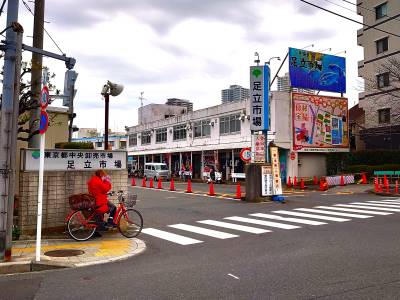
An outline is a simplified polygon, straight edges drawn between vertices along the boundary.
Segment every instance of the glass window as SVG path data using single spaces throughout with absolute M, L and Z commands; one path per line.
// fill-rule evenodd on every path
M 96 142 L 96 147 L 102 147 L 102 144 L 104 143 L 100 142 Z
M 386 16 L 387 16 L 387 3 L 388 2 L 384 3 L 376 7 L 375 8 L 375 15 L 377 20 Z
M 126 141 L 120 141 L 120 143 L 118 144 L 120 144 L 119 148 L 122 149 L 126 149 Z
M 137 146 L 137 135 L 136 133 L 134 134 L 129 135 L 129 146 Z
M 377 75 L 377 84 L 378 88 L 381 88 L 389 86 L 389 77 L 390 73 L 388 72 L 385 73 Z
M 143 145 L 150 144 L 151 142 L 151 132 L 149 131 L 144 131 L 146 132 L 142 132 L 141 137 L 141 144 Z
M 376 48 L 377 54 L 383 53 L 384 52 L 388 50 L 388 37 L 386 37 L 376 41 Z
M 178 125 L 173 127 L 173 141 L 180 140 L 186 139 L 186 125 Z
M 160 128 L 162 129 L 157 129 L 156 132 L 156 142 L 159 143 L 166 142 L 167 140 L 167 128 Z
M 220 134 L 228 134 L 233 133 L 240 132 L 241 129 L 240 116 L 239 114 L 234 114 L 236 115 L 232 115 L 221 117 L 220 118 Z
M 200 137 L 205 137 L 210 136 L 211 130 L 211 124 L 210 120 L 201 120 L 203 121 L 195 122 L 194 125 L 194 136 L 195 138 Z
M 161 170 L 168 170 L 168 166 L 166 165 L 161 165 Z
M 195 139 L 197 137 L 201 137 L 202 135 L 202 129 L 201 122 L 195 122 L 194 125 L 194 135 Z
M 109 144 L 112 148 L 115 144 L 115 142 L 113 141 L 109 141 Z
M 381 124 L 384 123 L 390 123 L 390 108 L 384 108 L 386 109 L 382 109 L 378 110 L 379 123 Z

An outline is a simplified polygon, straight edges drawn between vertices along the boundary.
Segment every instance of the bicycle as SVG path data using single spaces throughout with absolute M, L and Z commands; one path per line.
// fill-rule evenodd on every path
M 122 191 L 118 191 L 116 194 L 119 203 L 115 214 L 114 221 L 120 233 L 127 238 L 132 238 L 139 235 L 143 227 L 143 218 L 140 212 L 133 208 L 135 206 L 137 195 L 129 194 L 126 200 Z M 75 241 L 85 241 L 91 238 L 98 227 L 104 224 L 103 218 L 103 214 L 98 213 L 93 207 L 88 209 L 74 210 L 66 217 L 67 229 L 69 234 Z M 112 192 L 107 195 L 114 195 L 116 192 Z

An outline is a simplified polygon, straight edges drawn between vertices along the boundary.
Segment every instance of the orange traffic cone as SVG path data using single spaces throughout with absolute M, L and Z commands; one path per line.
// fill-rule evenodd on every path
M 388 180 L 386 175 L 384 175 L 383 184 L 385 187 L 388 185 Z
M 344 177 L 345 176 L 341 175 L 340 180 L 340 186 L 345 186 Z
M 291 187 L 292 185 L 291 178 L 289 175 L 287 183 L 287 187 Z
M 298 177 L 294 176 L 293 185 L 295 187 L 297 187 L 297 178 Z
M 209 187 L 209 194 L 207 195 L 214 196 L 215 196 L 214 187 L 213 183 L 211 180 Z
M 362 184 L 367 184 L 367 180 L 366 175 L 365 173 L 362 173 Z
M 313 180 L 314 185 L 317 185 L 318 183 L 318 179 L 316 175 L 315 177 L 314 175 Z
M 320 182 L 320 191 L 325 191 L 326 190 L 326 186 L 323 179 L 321 177 Z
M 149 188 L 154 188 L 153 179 L 154 178 L 150 178 Z
M 161 178 L 159 178 L 158 182 L 157 189 L 162 189 L 162 187 Z
M 237 183 L 236 194 L 235 199 L 241 199 L 241 187 L 239 182 Z
M 395 193 L 397 193 L 398 195 L 399 191 L 398 180 L 396 180 L 395 183 Z
M 143 178 L 142 181 L 142 187 L 147 187 L 146 184 L 146 178 Z
M 300 185 L 300 189 L 304 190 L 305 188 L 304 180 L 305 179 L 301 178 Z
M 175 191 L 174 180 L 175 179 L 171 178 L 170 183 L 170 191 Z
M 133 177 L 131 182 L 131 186 L 136 186 L 135 178 Z
M 375 192 L 379 192 L 379 189 L 378 178 L 376 177 L 375 176 L 374 183 Z
M 192 180 L 188 179 L 188 184 L 186 193 L 192 193 L 192 188 L 191 181 Z
M 379 180 L 378 188 L 379 192 L 383 192 L 383 189 L 382 182 L 383 181 Z

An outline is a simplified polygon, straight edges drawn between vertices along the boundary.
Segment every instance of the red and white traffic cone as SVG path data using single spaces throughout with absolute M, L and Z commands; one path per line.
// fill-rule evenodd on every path
M 146 182 L 146 178 L 143 178 L 142 181 L 142 187 L 146 187 L 145 188 L 147 187 Z
M 298 177 L 294 176 L 293 185 L 295 187 L 297 187 L 297 178 Z
M 209 187 L 209 194 L 207 195 L 211 196 L 215 196 L 214 186 L 212 181 L 211 180 Z
M 171 178 L 170 183 L 170 191 L 175 191 L 174 180 L 175 179 Z
M 153 179 L 154 178 L 150 178 L 149 188 L 154 188 Z
M 241 187 L 239 182 L 237 183 L 236 194 L 235 199 L 241 199 Z
M 157 189 L 162 189 L 162 187 L 161 178 L 159 178 L 158 182 Z
M 192 180 L 188 179 L 188 183 L 186 193 L 192 193 L 192 186 L 191 181 Z
M 291 177 L 289 175 L 287 183 L 287 187 L 290 187 L 288 188 L 292 187 Z
M 131 186 L 136 186 L 135 178 L 133 177 L 131 182 Z
M 362 173 L 362 184 L 367 184 L 367 180 L 366 175 L 365 173 Z
M 303 190 L 305 189 L 304 179 L 302 178 L 301 177 L 300 185 L 300 189 Z
M 398 180 L 396 180 L 395 183 L 395 193 L 398 194 L 399 192 Z
M 342 175 L 341 174 L 340 181 L 340 186 L 345 186 L 344 176 Z

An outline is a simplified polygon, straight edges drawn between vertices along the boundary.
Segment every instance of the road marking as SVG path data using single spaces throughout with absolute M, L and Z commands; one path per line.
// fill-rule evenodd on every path
M 332 221 L 341 222 L 350 221 L 350 219 L 340 218 L 326 216 L 310 214 L 296 212 L 280 210 L 278 211 L 272 211 L 275 213 L 285 214 L 290 215 L 302 217 L 312 218 L 325 220 Z
M 387 199 L 386 200 L 382 200 L 382 202 L 396 203 L 397 205 L 397 203 L 400 204 L 400 200 L 393 200 L 389 199 L 391 200 Z
M 199 223 L 217 226 L 232 229 L 247 232 L 256 234 L 260 234 L 268 232 L 272 232 L 269 230 L 267 230 L 253 227 L 241 225 L 230 223 L 217 221 L 211 220 L 204 220 L 202 221 L 196 221 Z
M 296 210 L 308 212 L 320 213 L 325 214 L 341 216 L 347 217 L 360 218 L 370 218 L 374 216 L 372 216 L 357 214 L 345 213 L 329 211 L 321 210 L 317 209 L 299 208 L 298 208 L 294 210 Z
M 365 205 L 371 205 L 381 207 L 396 208 L 400 208 L 400 202 L 399 204 L 389 203 L 384 203 L 377 201 L 367 201 L 367 203 L 363 202 L 361 202 Z M 357 203 L 356 201 L 355 203 Z
M 290 222 L 306 224 L 311 225 L 323 225 L 328 223 L 309 220 L 304 219 L 292 218 L 288 218 L 274 215 L 261 213 L 257 213 L 253 214 L 249 214 L 252 216 L 264 218 Z
M 284 229 L 291 229 L 302 228 L 299 226 L 297 226 L 279 223 L 255 219 L 240 217 L 235 216 L 231 217 L 223 218 L 226 219 L 236 221 L 249 223 L 253 224 L 257 224 L 267 226 L 279 228 Z
M 319 208 L 333 210 L 345 211 L 350 212 L 363 213 L 377 215 L 389 215 L 393 213 L 384 212 L 381 212 L 365 210 L 355 209 L 339 207 L 323 206 L 317 206 L 314 208 Z
M 358 205 L 348 204 L 337 204 L 333 206 L 346 207 L 351 207 L 355 208 L 368 209 L 382 211 L 387 211 L 400 212 L 400 209 L 380 208 L 382 207 L 369 206 L 366 204 L 367 205 L 362 205 L 356 204 Z
M 238 280 L 240 279 L 240 278 L 230 273 L 227 274 L 227 275 L 232 277 Z
M 203 235 L 214 237 L 220 239 L 225 239 L 237 237 L 239 236 L 227 233 L 209 229 L 204 228 L 190 225 L 182 224 L 176 224 L 174 225 L 167 225 L 170 227 L 178 229 L 192 232 L 197 233 Z
M 176 243 L 182 245 L 187 245 L 199 243 L 202 243 L 202 241 L 190 238 L 175 234 L 160 230 L 152 228 L 144 228 L 146 229 L 142 229 L 142 233 L 143 233 L 156 237 Z

